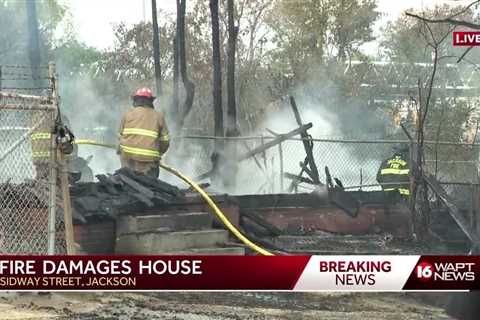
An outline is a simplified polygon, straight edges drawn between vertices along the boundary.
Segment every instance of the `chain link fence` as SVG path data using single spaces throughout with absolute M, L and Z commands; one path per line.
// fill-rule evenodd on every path
M 313 155 L 319 171 L 321 181 L 325 181 L 325 167 L 328 167 L 332 177 L 338 178 L 346 189 L 367 191 L 382 190 L 377 181 L 377 173 L 382 161 L 392 156 L 394 147 L 409 142 L 403 141 L 325 139 L 313 139 Z M 239 168 L 235 190 L 226 190 L 235 193 L 274 193 L 287 192 L 292 181 L 284 176 L 286 172 L 297 176 L 301 170 L 300 162 L 305 161 L 305 151 L 301 138 L 291 138 L 239 163 Z M 471 188 L 479 183 L 478 174 L 479 146 L 460 143 L 430 142 L 425 142 L 425 168 L 427 172 L 435 176 L 444 186 L 446 190 L 462 203 L 466 204 L 471 202 Z M 177 166 L 193 177 L 203 174 L 211 169 L 211 162 L 210 157 L 213 151 L 215 137 L 187 136 L 176 139 L 173 143 L 176 147 L 174 152 L 167 153 L 166 161 Z M 238 157 L 270 141 L 276 137 L 241 137 L 243 138 L 225 139 L 226 149 L 231 150 L 228 145 L 235 145 Z M 313 190 L 313 186 L 305 183 L 299 185 L 298 192 L 308 192 Z
M 49 242 L 53 242 L 49 236 L 55 232 L 56 236 L 54 243 L 55 253 L 65 253 L 63 214 L 55 177 L 56 163 L 51 151 L 53 135 L 51 134 L 55 119 L 56 107 L 50 98 L 45 95 L 26 95 L 12 89 L 0 91 L 0 254 L 49 254 Z M 49 228 L 49 217 L 52 213 L 56 215 L 55 224 L 55 229 Z M 22 67 L 14 69 L 26 72 Z M 11 75 L 13 80 L 15 76 L 12 70 Z

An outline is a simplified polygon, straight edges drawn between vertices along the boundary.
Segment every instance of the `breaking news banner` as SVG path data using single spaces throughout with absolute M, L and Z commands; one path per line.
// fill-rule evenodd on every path
M 49 291 L 113 290 L 120 291 L 150 290 L 210 290 L 327 291 L 378 291 L 427 290 L 464 291 L 480 289 L 480 257 L 476 256 L 271 256 L 250 256 L 246 257 L 234 256 L 0 256 L 0 291 L 38 291 L 42 290 Z

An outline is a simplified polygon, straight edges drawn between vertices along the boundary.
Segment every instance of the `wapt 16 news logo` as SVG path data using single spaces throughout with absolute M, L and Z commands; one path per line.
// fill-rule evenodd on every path
M 436 263 L 422 262 L 416 266 L 415 270 L 415 274 L 418 279 L 422 281 L 443 281 L 447 282 L 452 281 L 475 281 L 475 272 L 472 270 L 476 263 L 466 263 L 462 262 L 454 263 Z

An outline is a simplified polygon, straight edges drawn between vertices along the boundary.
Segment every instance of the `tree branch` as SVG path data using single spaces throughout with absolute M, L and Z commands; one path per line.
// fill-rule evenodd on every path
M 464 26 L 472 29 L 479 30 L 480 30 L 480 25 L 478 24 L 473 23 L 461 20 L 457 20 L 452 18 L 434 19 L 426 18 L 427 17 L 422 17 L 416 14 L 406 12 L 405 15 L 418 19 L 425 22 L 432 23 L 449 23 L 456 26 Z
M 471 47 L 467 48 L 463 54 L 461 55 L 457 61 L 457 63 L 460 63 L 466 55 L 473 47 L 472 45 Z
M 463 9 L 456 13 L 448 17 L 449 18 L 451 19 L 456 17 L 466 12 L 474 5 L 480 3 L 480 0 L 476 0 L 478 1 L 474 1 L 467 6 Z

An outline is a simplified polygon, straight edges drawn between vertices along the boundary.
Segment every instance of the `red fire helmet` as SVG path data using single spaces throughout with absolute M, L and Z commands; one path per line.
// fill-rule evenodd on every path
M 151 89 L 144 87 L 139 89 L 134 93 L 133 97 L 144 97 L 154 99 L 156 98 L 154 97 Z

